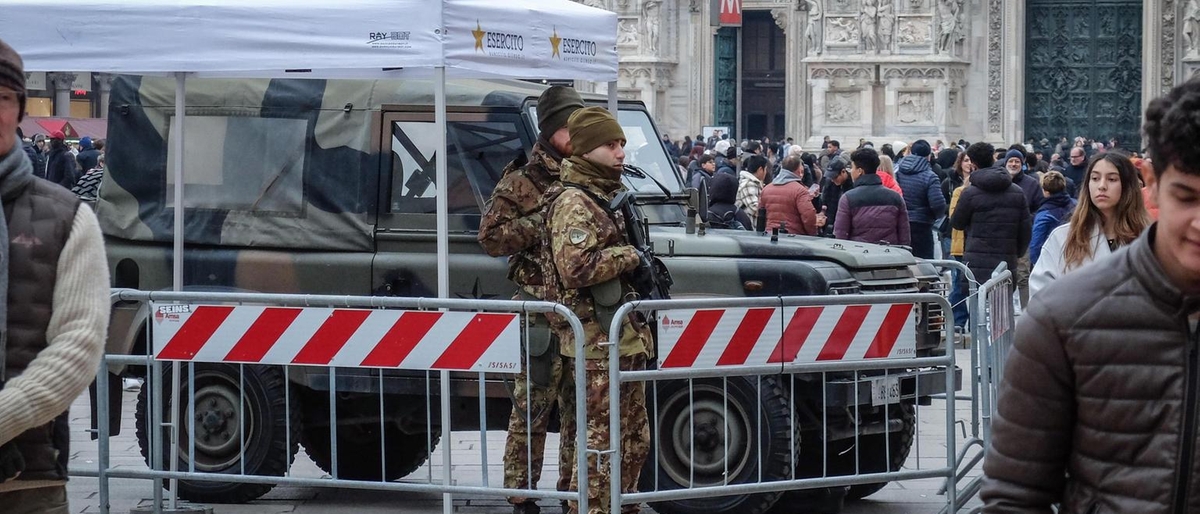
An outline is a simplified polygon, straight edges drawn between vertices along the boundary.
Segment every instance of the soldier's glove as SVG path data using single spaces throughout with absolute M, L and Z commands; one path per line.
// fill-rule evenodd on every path
M 636 249 L 639 256 L 639 262 L 637 266 L 629 275 L 630 284 L 642 299 L 649 299 L 655 287 L 655 276 L 653 260 L 649 253 L 642 249 Z
M 10 441 L 10 442 L 0 446 L 0 483 L 6 482 L 18 476 L 25 469 L 25 462 L 15 443 Z

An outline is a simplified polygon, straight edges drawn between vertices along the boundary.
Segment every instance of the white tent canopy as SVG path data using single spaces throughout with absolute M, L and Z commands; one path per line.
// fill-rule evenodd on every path
M 496 77 L 564 79 L 609 82 L 609 107 L 615 107 L 617 14 L 563 0 L 204 0 L 187 3 L 171 0 L 60 0 L 48 11 L 44 0 L 4 0 L 4 18 L 11 21 L 0 36 L 23 56 L 26 71 L 75 71 L 177 75 L 175 145 L 183 146 L 185 77 L 394 78 L 431 75 L 437 79 L 436 116 L 445 152 L 445 106 L 444 83 L 446 77 L 477 78 Z M 437 159 L 439 296 L 448 295 L 448 255 L 445 159 Z M 182 288 L 182 208 L 175 213 L 175 286 Z M 176 176 L 175 205 L 182 205 L 182 175 Z M 176 152 L 175 172 L 183 174 L 182 152 Z
M 184 72 L 203 77 L 388 78 L 411 74 L 432 75 L 434 67 L 444 66 L 448 77 L 490 77 L 577 79 L 606 82 L 617 80 L 616 14 L 563 0 L 337 0 L 208 0 L 188 4 L 167 0 L 63 0 L 48 13 L 44 0 L 7 0 L 3 9 L 6 20 L 12 20 L 1 37 L 24 57 L 27 71 L 73 71 L 152 74 Z

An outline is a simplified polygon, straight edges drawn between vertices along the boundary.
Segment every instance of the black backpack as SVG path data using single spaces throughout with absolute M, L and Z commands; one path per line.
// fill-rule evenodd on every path
M 736 220 L 736 210 L 729 210 L 722 213 L 710 210 L 707 222 L 709 228 L 720 229 L 727 229 L 744 230 L 745 228 L 740 221 Z

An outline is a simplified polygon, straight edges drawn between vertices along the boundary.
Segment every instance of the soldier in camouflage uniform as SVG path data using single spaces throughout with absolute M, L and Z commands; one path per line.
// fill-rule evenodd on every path
M 545 299 L 541 267 L 537 260 L 544 250 L 546 238 L 542 199 L 546 190 L 558 184 L 560 161 L 572 151 L 565 120 L 583 106 L 581 98 L 572 88 L 556 86 L 548 89 L 540 96 L 537 108 L 540 137 L 527 164 L 520 159 L 511 162 L 493 191 L 488 209 L 481 222 L 478 239 L 485 251 L 492 256 L 509 256 L 509 278 L 521 288 L 515 299 Z M 562 364 L 557 348 L 549 348 L 548 384 L 530 383 L 530 370 L 524 365 L 516 377 L 513 392 L 514 407 L 510 417 L 504 455 L 504 487 L 515 489 L 535 488 L 541 476 L 547 427 L 554 402 L 560 399 Z M 574 438 L 568 435 L 560 439 L 560 470 L 568 469 L 574 458 Z M 536 514 L 540 509 L 533 500 L 525 497 L 511 497 L 515 514 Z M 556 489 L 567 490 L 570 475 L 562 472 Z M 560 415 L 573 418 L 574 414 L 560 402 Z
M 621 213 L 608 210 L 608 204 L 623 187 L 621 180 L 625 136 L 618 122 L 605 109 L 593 107 L 578 110 L 568 122 L 573 148 L 573 155 L 562 163 L 561 177 L 563 184 L 547 193 L 550 253 L 543 262 L 549 294 L 553 294 L 558 302 L 570 307 L 583 323 L 585 333 L 584 356 L 577 355 L 568 328 L 559 320 L 551 319 L 563 342 L 561 349 L 566 357 L 564 379 L 569 391 L 574 389 L 573 372 L 576 358 L 585 358 L 588 448 L 609 449 L 609 363 L 606 349 L 599 344 L 609 340 L 608 331 L 614 310 L 632 293 L 627 276 L 636 269 L 644 257 L 627 242 Z M 635 492 L 640 471 L 649 451 L 649 435 L 644 382 L 622 384 L 620 391 L 621 425 L 620 457 L 622 461 L 621 487 L 624 492 Z M 653 346 L 649 328 L 637 319 L 625 319 L 619 344 L 620 368 L 624 371 L 644 370 Z M 609 513 L 611 479 L 608 462 L 598 463 L 595 454 L 588 456 L 588 480 L 589 514 Z M 571 489 L 578 487 L 578 470 L 571 467 Z M 574 423 L 566 423 L 562 433 L 571 434 Z M 623 512 L 638 512 L 637 505 L 630 505 Z M 570 511 L 575 514 L 579 508 L 571 501 Z

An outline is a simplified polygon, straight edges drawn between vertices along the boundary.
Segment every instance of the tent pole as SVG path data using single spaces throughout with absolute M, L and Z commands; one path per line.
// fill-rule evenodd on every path
M 437 153 L 435 157 L 436 169 L 437 250 L 438 282 L 438 298 L 448 298 L 449 292 L 448 228 L 447 131 L 447 122 L 445 90 L 445 66 L 438 66 L 435 70 L 435 137 Z M 449 371 L 441 370 L 439 379 L 442 406 L 441 411 L 441 428 L 443 435 L 448 436 L 451 431 L 451 415 L 449 407 L 451 395 Z M 450 472 L 452 464 L 451 445 L 446 444 L 443 449 L 443 483 L 448 486 L 452 484 Z M 443 514 L 453 514 L 453 494 L 443 493 Z
M 608 109 L 616 118 L 618 112 L 617 81 L 609 81 L 608 85 L 607 95 Z
M 183 201 L 184 185 L 183 174 L 184 154 L 184 129 L 186 113 L 186 74 L 178 71 L 175 75 L 176 82 L 175 95 L 175 126 L 172 132 L 176 150 L 173 157 L 175 174 L 174 195 L 173 282 L 173 291 L 183 291 L 184 205 Z M 179 409 L 174 406 L 179 400 L 181 363 L 175 360 L 172 364 L 172 390 L 170 416 L 171 434 L 170 469 L 173 473 L 178 471 L 179 451 Z M 178 479 L 171 479 L 169 483 L 169 509 L 173 511 L 177 510 L 178 489 Z M 155 380 L 161 379 L 156 376 Z

